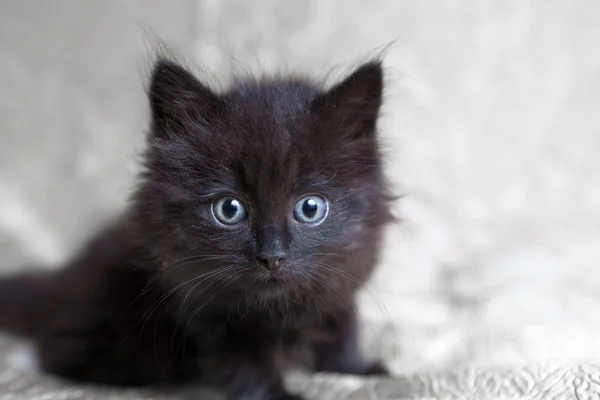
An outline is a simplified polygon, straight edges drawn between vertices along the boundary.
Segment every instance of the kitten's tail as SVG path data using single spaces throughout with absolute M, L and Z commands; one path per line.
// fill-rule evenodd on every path
M 40 330 L 45 319 L 45 312 L 47 301 L 48 276 L 44 275 L 25 274 L 0 278 L 0 331 L 15 335 L 29 337 L 35 336 Z

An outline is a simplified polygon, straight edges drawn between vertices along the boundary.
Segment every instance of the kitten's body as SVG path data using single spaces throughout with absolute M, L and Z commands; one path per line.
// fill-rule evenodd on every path
M 0 280 L 0 328 L 34 339 L 43 369 L 71 379 L 122 385 L 138 385 L 203 380 L 225 385 L 229 399 L 291 399 L 281 384 L 281 368 L 296 361 L 295 354 L 310 350 L 317 370 L 359 374 L 382 373 L 384 368 L 364 361 L 357 349 L 354 295 L 375 268 L 382 227 L 389 219 L 385 184 L 381 171 L 375 126 L 381 101 L 382 75 L 379 63 L 368 63 L 330 91 L 301 80 L 266 80 L 241 83 L 218 96 L 174 63 L 162 60 L 156 65 L 149 93 L 153 119 L 146 158 L 146 169 L 129 211 L 117 222 L 104 230 L 63 270 L 43 276 L 22 276 Z M 244 218 L 233 224 L 219 223 L 214 206 L 224 197 L 244 205 Z M 298 218 L 296 209 L 306 196 L 327 206 L 323 219 L 312 224 Z

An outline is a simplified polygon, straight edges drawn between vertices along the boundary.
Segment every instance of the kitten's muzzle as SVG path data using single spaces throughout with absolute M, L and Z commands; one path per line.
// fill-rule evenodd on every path
M 286 256 L 288 247 L 284 227 L 275 225 L 269 225 L 258 230 L 258 234 L 256 258 L 266 269 L 272 272 L 276 270 L 281 266 L 282 262 Z

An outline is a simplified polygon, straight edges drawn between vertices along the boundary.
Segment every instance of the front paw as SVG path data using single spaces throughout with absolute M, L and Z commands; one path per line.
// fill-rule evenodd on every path
M 371 363 L 361 360 L 360 362 L 344 363 L 331 363 L 318 365 L 315 371 L 317 372 L 334 373 L 364 376 L 390 376 L 390 373 L 386 366 L 380 362 L 375 362 Z
M 297 395 L 287 393 L 282 395 L 280 396 L 282 397 L 277 397 L 277 399 L 275 400 L 306 400 L 302 397 Z
M 291 394 L 282 386 L 274 388 L 264 390 L 264 387 L 257 390 L 253 390 L 235 393 L 230 393 L 226 396 L 226 400 L 306 400 L 299 395 Z
M 255 394 L 236 396 L 231 396 L 227 397 L 227 400 L 305 400 L 303 397 L 296 395 L 288 393 L 272 394 L 262 394 Z
M 369 376 L 389 376 L 391 375 L 388 369 L 385 365 L 380 362 L 375 362 L 369 366 L 364 372 L 362 375 Z

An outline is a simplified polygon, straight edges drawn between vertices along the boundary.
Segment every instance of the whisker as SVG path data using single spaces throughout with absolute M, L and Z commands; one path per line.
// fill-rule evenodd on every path
M 244 272 L 230 281 L 226 281 L 214 288 L 214 289 L 208 298 L 195 311 L 186 324 L 186 326 L 184 329 L 184 336 L 182 337 L 183 345 L 183 351 L 185 354 L 185 347 L 187 343 L 187 334 L 189 331 L 189 327 L 194 321 L 200 313 L 204 307 L 208 304 L 226 287 L 238 281 L 247 275 L 247 272 Z M 209 333 L 212 328 L 212 325 L 217 314 L 222 309 L 222 305 L 215 311 L 211 320 L 208 333 Z
M 133 328 L 129 335 L 128 335 L 121 341 L 120 346 L 128 338 L 130 334 L 134 332 L 138 327 L 144 320 L 144 327 L 147 321 L 158 307 L 159 307 L 173 294 L 180 288 L 197 280 L 204 278 L 205 276 L 219 272 L 220 271 L 211 271 L 205 274 L 197 276 L 179 284 L 172 288 L 164 294 L 150 306 L 148 310 L 144 313 L 140 319 Z M 142 327 L 142 333 L 144 328 Z
M 119 313 L 109 325 L 108 329 L 116 323 L 117 323 L 119 319 L 123 317 L 126 312 L 139 300 L 146 294 L 155 288 L 156 288 L 159 282 L 155 277 L 156 281 L 150 280 L 138 295 Z
M 171 343 L 171 350 L 172 352 L 172 347 L 175 336 L 180 324 L 183 317 L 191 301 L 186 304 L 189 297 L 198 286 L 207 280 L 211 278 L 215 278 L 235 270 L 239 266 L 234 265 L 218 271 L 218 273 L 210 275 L 199 281 L 190 289 L 188 291 L 182 302 L 180 309 L 179 317 L 174 331 Z M 212 282 L 204 289 L 207 290 L 210 288 L 214 282 Z
M 223 260 L 229 262 L 236 260 L 240 260 L 242 258 L 219 255 L 215 255 L 213 256 L 198 256 L 186 257 L 175 262 L 167 266 L 167 269 L 163 270 L 162 273 L 163 276 L 169 273 L 171 273 L 175 270 L 187 265 L 193 264 L 197 262 L 204 261 L 212 261 Z M 185 262 L 180 262 L 184 260 L 184 259 L 189 261 Z
M 372 298 L 384 314 L 389 323 L 389 328 L 390 326 L 394 332 L 396 332 L 396 327 L 391 316 L 390 312 L 381 299 L 365 287 L 363 285 L 359 280 L 351 275 L 347 272 L 335 267 L 335 266 L 325 263 L 321 261 L 313 261 L 313 264 L 326 270 L 336 273 L 340 276 L 352 281 L 361 285 L 361 290 Z M 393 348 L 394 358 L 397 353 L 397 346 L 395 343 Z M 316 253 L 321 255 L 325 253 L 323 253 Z M 360 309 L 357 309 L 357 312 L 360 312 Z M 363 322 L 360 324 L 364 326 Z M 381 341 L 379 345 L 381 347 Z M 359 300 L 358 296 L 356 299 Z M 396 337 L 398 336 L 394 335 Z

